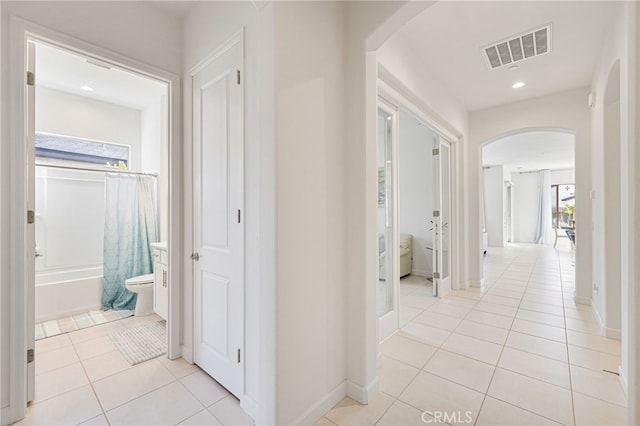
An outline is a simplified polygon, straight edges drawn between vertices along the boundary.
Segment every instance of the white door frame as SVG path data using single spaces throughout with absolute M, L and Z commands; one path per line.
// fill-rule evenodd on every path
M 387 272 L 387 281 L 390 274 L 392 278 L 393 296 L 392 310 L 378 317 L 378 340 L 381 342 L 392 335 L 399 327 L 399 286 L 400 278 L 398 273 L 400 265 L 398 253 L 399 241 L 398 210 L 398 181 L 399 145 L 398 135 L 399 111 L 397 107 L 380 95 L 378 101 L 378 109 L 387 113 L 392 117 L 391 142 L 391 171 L 391 181 L 392 183 L 391 194 L 386 193 L 386 198 L 387 202 L 391 202 L 391 220 L 392 234 L 391 243 L 387 242 L 387 247 L 391 248 L 392 259 L 391 264 L 392 268 L 384 268 Z M 387 226 L 385 224 L 385 236 Z M 386 210 L 384 214 L 389 214 Z M 376 293 L 378 298 L 380 293 Z
M 455 224 L 450 228 L 451 252 L 450 266 L 451 270 L 451 282 L 452 290 L 466 289 L 468 285 L 464 280 L 463 242 L 464 228 L 464 212 L 462 206 L 462 189 L 463 179 L 460 173 L 463 169 L 462 165 L 463 159 L 463 146 L 462 133 L 439 116 L 391 73 L 382 66 L 378 64 L 378 94 L 395 107 L 403 109 L 420 121 L 426 124 L 435 132 L 437 136 L 446 139 L 450 144 L 450 200 L 451 204 L 450 217 L 450 223 Z
M 445 297 L 451 289 L 452 273 L 453 269 L 452 258 L 452 238 L 451 231 L 457 224 L 451 220 L 452 212 L 452 190 L 451 186 L 452 174 L 452 163 L 451 159 L 453 144 L 451 141 L 438 134 L 434 149 L 438 149 L 438 154 L 433 156 L 433 161 L 437 163 L 434 168 L 436 174 L 434 178 L 435 187 L 434 193 L 436 197 L 434 201 L 434 211 L 439 210 L 439 218 L 433 217 L 434 229 L 433 254 L 433 261 L 434 269 L 440 274 L 440 278 L 433 277 L 433 284 L 434 294 L 438 297 Z M 443 202 L 443 190 L 442 186 L 443 176 L 442 158 L 443 146 L 446 146 L 449 152 L 448 157 L 448 162 L 446 170 L 448 181 L 447 210 L 449 214 L 449 219 L 448 223 L 449 227 L 448 244 L 449 250 L 448 271 L 448 275 L 444 278 L 445 268 L 444 256 L 445 246 L 443 237 L 444 233 L 444 225 L 442 220 Z
M 60 47 L 141 75 L 167 83 L 169 96 L 168 102 L 169 126 L 168 140 L 169 174 L 169 233 L 168 237 L 169 259 L 169 279 L 171 283 L 180 283 L 182 264 L 182 202 L 181 198 L 182 182 L 182 153 L 180 145 L 180 80 L 178 76 L 111 51 L 16 17 L 10 17 L 10 55 L 9 74 L 10 90 L 8 94 L 12 107 L 10 111 L 10 144 L 8 155 L 11 165 L 8 175 L 11 185 L 10 201 L 7 211 L 10 232 L 9 239 L 9 284 L 2 284 L 12 286 L 5 290 L 9 297 L 10 312 L 4 312 L 11 324 L 9 335 L 9 405 L 2 413 L 1 423 L 11 423 L 24 417 L 27 404 L 26 385 L 26 328 L 27 318 L 26 259 L 28 247 L 26 240 L 26 219 L 27 185 L 25 180 L 27 151 L 23 143 L 17 143 L 25 140 L 25 104 L 26 47 L 29 40 Z M 180 358 L 180 319 L 181 311 L 179 303 L 182 290 L 181 285 L 171 285 L 169 300 L 168 358 Z

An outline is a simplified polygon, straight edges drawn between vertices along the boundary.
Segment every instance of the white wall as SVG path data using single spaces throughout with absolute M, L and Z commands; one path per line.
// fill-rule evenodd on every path
M 279 424 L 299 424 L 308 408 L 324 401 L 334 402 L 337 396 L 343 394 L 346 375 L 344 321 L 345 256 L 351 248 L 345 241 L 344 208 L 344 174 L 349 165 L 344 161 L 343 102 L 344 66 L 344 4 L 337 2 L 276 2 L 274 7 L 275 33 L 277 169 L 278 313 L 278 375 L 277 400 Z
M 551 185 L 574 184 L 575 182 L 575 168 L 570 170 L 551 170 L 550 175 L 550 181 Z
M 400 233 L 413 235 L 413 245 L 412 249 L 413 257 L 412 274 L 431 277 L 433 270 L 432 251 L 426 247 L 433 248 L 433 231 L 428 230 L 432 228 L 431 221 L 434 203 L 434 179 L 433 170 L 434 162 L 432 152 L 436 135 L 428 126 L 420 123 L 408 113 L 401 111 L 399 126 L 399 217 L 398 224 Z
M 494 247 L 500 247 L 504 246 L 503 206 L 504 202 L 504 177 L 503 179 L 504 170 L 502 166 L 483 167 L 484 212 L 485 216 L 485 225 L 488 236 L 488 245 Z
M 640 280 L 638 276 L 639 269 L 634 265 L 640 264 L 640 227 L 630 220 L 629 227 L 625 229 L 632 238 L 628 248 L 628 268 L 624 273 L 627 285 L 624 291 L 626 302 L 622 310 L 622 336 L 623 342 L 622 371 L 628 382 L 628 421 L 632 424 L 640 424 L 640 327 L 636 327 L 640 322 L 640 289 L 637 284 Z M 628 35 L 630 63 L 629 88 L 629 101 L 628 105 L 629 113 L 629 138 L 636 141 L 640 141 L 640 121 L 636 118 L 640 108 L 640 45 L 638 41 L 640 34 L 640 8 L 635 4 L 629 8 L 629 21 L 630 30 Z M 629 182 L 627 195 L 629 199 L 629 217 L 635 217 L 633 213 L 640 212 L 640 187 L 634 179 L 636 175 L 636 170 L 640 170 L 640 149 L 636 148 L 628 150 L 629 162 Z
M 482 145 L 499 137 L 525 130 L 537 129 L 556 130 L 564 129 L 575 133 L 576 195 L 576 233 L 580 235 L 576 248 L 576 299 L 583 303 L 589 303 L 591 296 L 591 271 L 587 265 L 591 265 L 591 204 L 589 196 L 591 184 L 591 137 L 590 112 L 587 103 L 588 89 L 582 88 L 484 110 L 475 111 L 470 114 L 470 139 L 466 167 L 472 181 L 477 178 L 479 184 L 470 186 L 467 192 L 467 208 L 471 211 L 478 211 L 480 204 L 478 195 L 481 189 L 480 180 L 481 173 L 480 158 Z M 482 276 L 482 265 L 479 256 L 471 258 L 473 273 Z M 479 235 L 481 227 L 480 219 L 471 221 L 470 235 Z
M 136 60 L 165 72 L 179 74 L 181 69 L 180 43 L 181 39 L 179 20 L 144 2 L 52 2 L 38 2 L 4 1 L 0 3 L 1 52 L 2 114 L 0 126 L 2 133 L 0 176 L 3 197 L 1 212 L 11 212 L 10 206 L 22 203 L 20 194 L 13 190 L 19 187 L 20 182 L 10 182 L 12 167 L 9 160 L 12 149 L 10 134 L 11 118 L 20 114 L 10 107 L 10 92 L 9 67 L 12 62 L 10 44 L 10 17 L 15 16 Z M 9 349 L 21 344 L 21 338 L 14 336 L 13 346 L 8 344 L 10 317 L 12 310 L 11 302 L 12 286 L 22 285 L 20 281 L 7 279 L 13 274 L 17 275 L 16 266 L 10 260 L 16 253 L 10 242 L 10 230 L 15 229 L 10 214 L 2 214 L 0 251 L 2 270 L 2 305 L 1 332 L 2 362 L 1 399 L 3 424 L 20 418 L 23 408 L 17 405 L 9 406 L 8 391 L 10 383 L 13 379 L 10 374 L 9 362 L 20 362 L 10 359 Z
M 615 337 L 620 336 L 622 343 L 621 379 L 623 383 L 627 382 L 630 369 L 629 356 L 634 350 L 629 345 L 630 340 L 628 314 L 634 307 L 627 303 L 633 303 L 629 297 L 630 286 L 634 285 L 633 233 L 635 226 L 635 219 L 632 190 L 635 186 L 634 182 L 635 166 L 632 159 L 634 151 L 633 133 L 634 115 L 630 109 L 631 101 L 629 94 L 637 83 L 630 75 L 635 65 L 633 61 L 634 53 L 629 47 L 637 43 L 636 24 L 632 20 L 634 4 L 622 4 L 601 47 L 599 59 L 590 88 L 595 95 L 595 105 L 591 112 L 592 132 L 592 162 L 593 174 L 592 187 L 594 191 L 593 208 L 593 243 L 592 260 L 593 306 L 604 333 Z M 606 109 L 612 107 L 611 100 L 606 97 L 607 85 L 615 62 L 619 60 L 619 90 L 620 124 L 619 129 L 612 129 L 612 123 L 605 123 Z M 614 219 L 607 215 L 613 213 L 607 203 L 607 185 L 614 177 L 620 181 L 620 190 L 623 195 L 620 199 L 618 213 Z M 607 246 L 619 253 L 619 271 L 614 272 L 618 279 L 609 281 L 605 263 Z M 607 233 L 608 225 L 611 220 L 615 220 L 620 224 L 619 247 L 612 248 L 613 233 Z M 620 160 L 617 165 L 611 163 L 610 155 L 605 156 L 605 151 L 616 148 L 608 144 L 619 137 Z M 611 300 L 607 301 L 610 289 L 621 295 L 622 306 L 611 306 Z M 604 164 L 608 157 L 609 164 Z M 620 326 L 616 327 L 617 320 Z
M 157 174 L 158 201 L 159 205 L 158 211 L 159 237 L 160 241 L 167 241 L 168 235 L 168 200 L 169 196 L 168 153 L 168 133 L 163 129 L 168 129 L 167 116 L 167 95 L 158 96 L 157 101 L 147 106 L 140 112 L 141 118 L 140 141 L 140 166 L 138 170 Z
M 131 161 L 130 170 L 140 170 L 142 160 L 141 141 L 141 114 L 140 110 L 130 108 L 68 93 L 44 87 L 38 85 L 37 90 L 36 113 L 36 131 L 127 145 L 131 146 Z

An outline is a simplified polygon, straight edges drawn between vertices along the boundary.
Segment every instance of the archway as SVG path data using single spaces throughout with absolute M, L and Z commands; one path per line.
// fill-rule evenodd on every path
M 482 146 L 484 225 L 488 247 L 504 247 L 508 242 L 529 243 L 557 243 L 557 233 L 563 235 L 566 230 L 572 231 L 574 227 L 573 212 L 575 205 L 575 137 L 573 133 L 565 130 L 549 129 L 527 129 L 496 137 Z M 562 197 L 552 196 L 554 190 L 559 193 L 562 188 Z M 546 184 L 538 189 L 540 179 L 544 180 Z M 511 198 L 510 202 L 506 204 L 506 198 Z

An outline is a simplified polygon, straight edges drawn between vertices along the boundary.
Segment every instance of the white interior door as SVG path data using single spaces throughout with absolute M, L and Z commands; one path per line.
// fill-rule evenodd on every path
M 379 106 L 377 127 L 378 201 L 377 221 L 378 233 L 377 245 L 378 259 L 377 302 L 379 322 L 379 341 L 385 340 L 399 328 L 399 305 L 398 301 L 399 275 L 398 239 L 397 208 L 397 154 L 398 114 L 397 109 L 386 103 L 381 101 Z
M 450 164 L 451 150 L 450 142 L 438 137 L 433 153 L 435 176 L 434 182 L 435 186 L 434 191 L 435 196 L 433 213 L 434 235 L 433 263 L 434 267 L 433 282 L 434 296 L 443 297 L 451 290 L 451 192 L 450 184 L 451 170 Z
M 194 255 L 194 362 L 239 398 L 243 393 L 244 292 L 244 229 L 242 213 L 243 205 L 243 92 L 240 78 L 243 61 L 243 43 L 239 40 L 193 76 L 193 111 Z
M 27 64 L 26 109 L 27 126 L 26 133 L 26 147 L 27 157 L 26 174 L 27 196 L 27 213 L 25 270 L 26 296 L 27 303 L 26 312 L 27 374 L 27 402 L 35 399 L 35 258 L 36 254 L 35 227 L 35 214 L 36 210 L 35 199 L 35 78 L 36 45 L 32 42 L 27 42 Z

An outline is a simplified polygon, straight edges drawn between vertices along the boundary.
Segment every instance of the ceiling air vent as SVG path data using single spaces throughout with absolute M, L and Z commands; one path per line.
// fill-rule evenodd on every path
M 546 26 L 485 47 L 483 49 L 491 69 L 494 69 L 547 53 L 551 51 L 551 25 Z

